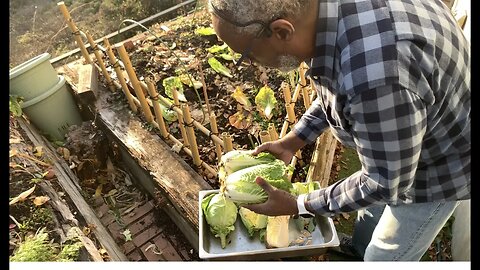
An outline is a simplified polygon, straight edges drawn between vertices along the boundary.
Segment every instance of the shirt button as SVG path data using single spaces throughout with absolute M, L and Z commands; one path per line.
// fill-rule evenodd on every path
M 312 77 L 316 80 L 318 80 L 318 76 L 314 76 Z

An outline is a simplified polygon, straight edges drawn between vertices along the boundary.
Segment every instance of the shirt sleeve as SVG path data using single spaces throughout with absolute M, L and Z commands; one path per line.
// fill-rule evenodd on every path
M 297 136 L 303 140 L 308 144 L 315 142 L 316 138 L 321 135 L 321 134 L 328 126 L 325 115 L 320 105 L 320 101 L 317 97 L 306 112 L 302 116 L 297 124 L 294 126 L 293 131 Z
M 307 209 L 318 215 L 330 216 L 342 212 L 350 212 L 374 205 L 391 204 L 395 205 L 400 197 L 404 202 L 409 200 L 408 190 L 412 187 L 426 129 L 426 108 L 424 102 L 413 92 L 395 85 L 388 85 L 365 91 L 352 98 L 350 105 L 350 111 L 352 127 L 352 134 L 362 167 L 360 171 L 323 189 L 317 190 L 309 194 L 305 203 Z

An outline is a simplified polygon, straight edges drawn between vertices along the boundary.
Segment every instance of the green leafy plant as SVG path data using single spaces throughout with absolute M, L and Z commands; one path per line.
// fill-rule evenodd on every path
M 185 102 L 187 101 L 185 96 L 182 82 L 180 78 L 175 76 L 176 77 L 171 76 L 173 77 L 168 77 L 163 80 L 162 83 L 165 90 L 165 94 L 172 99 L 174 98 L 173 95 L 173 91 L 174 87 L 177 90 L 178 94 L 178 99 Z
M 208 62 L 211 68 L 216 72 L 231 78 L 233 77 L 230 72 L 230 70 L 226 67 L 214 57 L 210 57 L 208 60 Z
M 266 118 L 269 120 L 271 119 L 273 115 L 273 111 L 277 102 L 274 93 L 272 89 L 266 85 L 262 87 L 258 93 L 255 98 L 255 102 L 257 106 L 258 111 Z
M 216 33 L 214 29 L 210 27 L 200 27 L 195 30 L 195 34 L 204 36 L 215 35 L 216 35 Z
M 10 111 L 15 117 L 19 117 L 22 115 L 22 111 L 21 104 L 23 102 L 23 98 L 15 95 L 10 95 L 9 98 L 9 107 Z

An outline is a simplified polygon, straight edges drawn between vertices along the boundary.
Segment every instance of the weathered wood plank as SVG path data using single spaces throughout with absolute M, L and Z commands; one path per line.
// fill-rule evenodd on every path
M 93 225 L 93 229 L 92 230 L 99 241 L 107 251 L 112 261 L 129 261 L 123 253 L 102 223 L 80 193 L 80 187 L 75 182 L 79 182 L 77 177 L 70 169 L 68 165 L 62 158 L 58 156 L 55 150 L 32 126 L 27 124 L 23 119 L 19 119 L 19 123 L 21 127 L 35 146 L 42 146 L 44 153 L 50 160 L 53 164 L 53 168 L 58 179 L 59 183 L 75 204 L 78 210 L 84 218 L 87 223 Z
M 212 189 L 210 185 L 197 173 L 180 157 L 175 153 L 171 149 L 158 135 L 152 134 L 142 127 L 142 123 L 140 119 L 131 115 L 124 107 L 113 104 L 109 104 L 108 98 L 111 94 L 107 91 L 98 91 L 96 106 L 98 114 L 97 121 L 105 128 L 107 132 L 113 135 L 143 169 L 150 172 L 151 177 L 162 193 L 172 204 L 179 213 L 196 229 L 198 229 L 198 194 L 200 190 Z
M 76 88 L 76 92 L 80 100 L 85 104 L 89 104 L 95 101 L 95 95 L 94 91 L 98 86 L 98 72 L 96 68 L 91 63 L 86 65 L 80 65 L 78 71 L 78 83 Z

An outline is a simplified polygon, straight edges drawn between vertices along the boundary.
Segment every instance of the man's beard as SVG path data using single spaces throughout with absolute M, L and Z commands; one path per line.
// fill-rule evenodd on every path
M 300 65 L 302 61 L 296 57 L 291 55 L 281 55 L 278 57 L 278 61 L 279 65 L 276 68 L 282 72 L 288 72 L 298 68 Z

